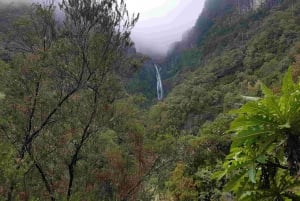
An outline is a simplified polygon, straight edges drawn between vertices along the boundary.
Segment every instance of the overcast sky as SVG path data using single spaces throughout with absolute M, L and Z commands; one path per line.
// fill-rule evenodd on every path
M 20 3 L 26 3 L 31 1 L 29 0 L 0 0 L 1 3 L 9 3 L 13 2 Z
M 132 37 L 135 43 L 137 50 L 146 53 L 152 52 L 161 54 L 165 54 L 172 43 L 181 40 L 183 33 L 190 29 L 194 24 L 196 20 L 200 14 L 203 8 L 204 0 L 124 0 L 127 4 L 128 10 L 135 13 L 140 12 L 140 18 L 132 33 Z
M 132 35 L 136 47 L 138 51 L 145 53 L 165 54 L 172 43 L 181 40 L 182 35 L 194 25 L 196 20 L 200 14 L 205 0 L 125 0 L 128 9 L 130 13 L 140 13 L 140 18 L 133 30 Z M 0 2 L 29 2 L 33 0 L 0 0 Z

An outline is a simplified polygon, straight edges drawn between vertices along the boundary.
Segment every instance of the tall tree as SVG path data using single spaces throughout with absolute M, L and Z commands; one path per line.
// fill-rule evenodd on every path
M 10 144 L 16 156 L 14 171 L 19 177 L 4 178 L 9 181 L 10 185 L 5 191 L 7 200 L 15 200 L 17 195 L 13 192 L 24 193 L 28 197 L 31 190 L 35 190 L 36 196 L 52 200 L 65 198 L 70 201 L 74 192 L 74 182 L 76 182 L 76 168 L 81 157 L 81 151 L 91 136 L 98 135 L 107 128 L 112 115 L 108 108 L 120 96 L 121 90 L 119 77 L 125 64 L 126 50 L 131 44 L 130 37 L 130 31 L 137 21 L 139 16 L 129 17 L 124 1 L 110 0 L 63 0 L 59 7 L 64 15 L 64 23 L 56 22 L 55 17 L 55 6 L 53 2 L 46 5 L 34 4 L 30 18 L 21 19 L 15 23 L 15 32 L 11 36 L 13 40 L 8 46 L 14 50 L 15 57 L 11 63 L 10 69 L 2 73 L 5 98 L 1 103 L 6 106 L 1 108 L 1 137 Z M 42 183 L 47 191 L 46 195 L 40 185 Z M 23 185 L 19 185 L 22 178 L 24 180 Z M 27 189 L 31 183 L 31 189 Z M 38 178 L 42 182 L 37 182 Z

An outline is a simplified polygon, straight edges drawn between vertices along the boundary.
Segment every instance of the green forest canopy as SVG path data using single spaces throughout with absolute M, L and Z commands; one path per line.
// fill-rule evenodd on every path
M 133 72 L 140 57 L 126 54 L 131 45 L 130 32 L 139 18 L 129 18 L 124 2 L 109 0 L 100 1 L 86 0 L 82 1 L 64 0 L 60 8 L 66 16 L 64 23 L 58 23 L 54 17 L 54 5 L 37 5 L 25 8 L 17 8 L 19 15 L 12 15 L 10 9 L 0 11 L 2 16 L 7 16 L 0 24 L 7 29 L 1 29 L 0 48 L 1 61 L 0 66 L 0 140 L 0 200 L 102 200 L 106 201 L 155 200 L 197 201 L 201 200 L 299 200 L 299 117 L 299 83 L 293 81 L 299 74 L 299 30 L 300 2 L 283 1 L 272 9 L 264 8 L 242 15 L 234 9 L 227 9 L 219 16 L 217 11 L 206 30 L 200 32 L 193 47 L 168 58 L 174 67 L 165 83 L 169 83 L 170 92 L 164 100 L 151 105 L 143 94 L 128 93 L 128 75 Z M 248 102 L 242 99 L 246 97 L 259 97 L 259 100 Z M 136 79 L 129 87 L 137 88 L 140 82 Z M 283 75 L 292 64 L 292 69 Z M 283 84 L 279 86 L 283 76 Z

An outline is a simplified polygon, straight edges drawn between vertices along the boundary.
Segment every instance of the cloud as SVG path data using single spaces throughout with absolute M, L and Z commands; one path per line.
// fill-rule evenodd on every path
M 132 32 L 132 38 L 135 43 L 137 50 L 143 53 L 145 53 L 165 55 L 172 44 L 177 41 L 181 40 L 184 33 L 188 30 L 192 28 L 201 12 L 204 4 L 204 0 L 161 0 L 161 4 L 155 5 L 155 4 L 149 9 L 144 8 L 151 5 L 146 4 L 145 7 L 142 7 L 142 2 L 145 4 L 146 0 L 145 1 L 139 0 L 128 0 L 128 8 L 130 12 L 135 12 L 135 13 L 139 10 L 138 6 L 137 1 L 141 2 L 140 11 L 141 18 Z
M 1 3 L 9 4 L 7 3 L 21 4 L 28 3 L 29 4 L 33 2 L 30 0 L 0 0 L 0 4 Z
M 125 0 L 128 9 L 130 13 L 140 13 L 140 19 L 132 31 L 132 38 L 138 51 L 146 54 L 155 55 L 165 55 L 173 43 L 181 40 L 182 36 L 187 30 L 191 29 L 202 10 L 205 0 L 131 0 Z M 21 3 L 44 2 L 50 0 L 0 0 L 0 3 Z

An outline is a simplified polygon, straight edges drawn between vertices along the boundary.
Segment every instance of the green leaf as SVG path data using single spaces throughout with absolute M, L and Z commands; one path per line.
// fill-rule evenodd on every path
M 226 172 L 222 171 L 218 171 L 216 172 L 212 175 L 212 179 L 221 180 L 226 174 Z
M 290 68 L 284 77 L 282 89 L 283 94 L 279 96 L 273 94 L 271 90 L 262 84 L 261 86 L 265 97 L 257 101 L 248 102 L 234 113 L 239 115 L 231 124 L 230 131 L 235 133 L 233 138 L 229 155 L 227 155 L 226 160 L 223 164 L 224 173 L 229 179 L 225 189 L 233 191 L 237 199 L 250 201 L 257 198 L 260 200 L 271 200 L 278 195 L 279 192 L 287 192 L 285 191 L 297 192 L 299 185 L 294 188 L 292 186 L 297 179 L 289 176 L 289 170 L 283 169 L 277 170 L 274 176 L 270 180 L 270 189 L 261 189 L 256 180 L 263 174 L 262 168 L 256 166 L 257 163 L 266 164 L 269 159 L 285 166 L 288 162 L 286 156 L 287 133 L 299 133 L 300 129 L 299 123 L 300 119 L 300 84 L 296 85 L 293 82 Z M 282 132 L 283 128 L 287 132 Z
M 260 83 L 262 91 L 265 96 L 274 96 L 274 95 L 271 89 L 270 89 L 265 85 L 262 83 Z
M 240 200 L 244 200 L 246 198 L 253 197 L 253 195 L 257 194 L 254 192 L 256 191 L 246 191 L 242 193 L 240 197 Z
M 264 155 L 259 155 L 261 156 L 257 157 L 256 161 L 263 164 L 266 164 L 267 157 Z
M 248 171 L 249 178 L 252 183 L 256 183 L 256 178 L 255 180 L 256 175 L 255 164 L 253 163 Z
M 225 191 L 236 191 L 241 185 L 245 179 L 245 172 L 243 171 L 236 175 L 230 178 L 230 179 L 226 184 L 224 188 Z
M 280 129 L 291 128 L 291 126 L 289 122 L 284 123 L 286 124 L 280 125 L 278 126 Z
M 283 79 L 283 81 L 282 90 L 283 94 L 287 94 L 287 95 L 291 94 L 294 90 L 295 89 L 295 85 L 292 78 L 292 72 L 291 68 L 289 68 Z

